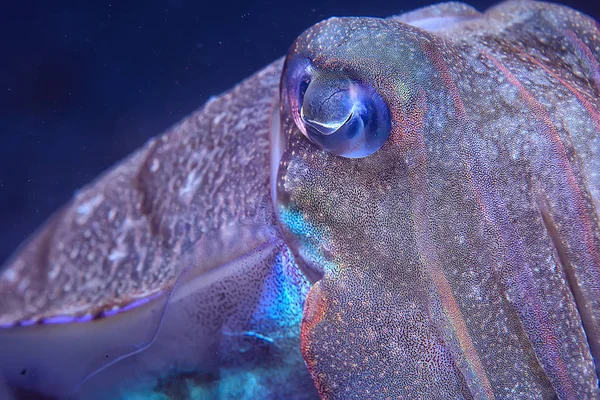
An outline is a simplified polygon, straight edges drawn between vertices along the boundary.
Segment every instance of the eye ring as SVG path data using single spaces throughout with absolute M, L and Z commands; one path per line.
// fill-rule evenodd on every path
M 303 99 L 307 89 L 311 81 L 309 76 L 304 77 L 300 82 L 298 92 L 298 100 L 299 104 L 302 104 Z
M 391 117 L 388 106 L 381 96 L 371 86 L 352 79 L 341 73 L 330 73 L 314 69 L 306 59 L 296 64 L 287 80 L 288 92 L 293 117 L 296 124 L 305 137 L 322 149 L 336 155 L 347 158 L 362 158 L 370 155 L 379 150 L 388 139 L 391 129 Z

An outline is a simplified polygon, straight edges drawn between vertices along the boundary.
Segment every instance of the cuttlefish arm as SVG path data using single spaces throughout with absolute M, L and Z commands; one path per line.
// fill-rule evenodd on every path
M 538 2 L 511 2 L 499 6 L 478 17 L 467 7 L 452 3 L 391 20 L 352 18 L 330 19 L 308 30 L 295 42 L 285 62 L 282 82 L 283 130 L 289 141 L 280 166 L 277 190 L 279 216 L 287 240 L 302 267 L 315 283 L 310 290 L 302 324 L 302 352 L 323 399 L 376 398 L 502 399 L 543 398 L 579 399 L 600 397 L 595 360 L 599 360 L 600 276 L 600 230 L 598 220 L 600 148 L 599 30 L 596 21 L 565 7 Z M 448 11 L 451 23 L 440 19 Z
M 299 351 L 299 325 L 308 283 L 298 269 L 277 228 L 271 197 L 271 164 L 278 151 L 271 148 L 271 137 L 277 137 L 279 125 L 278 90 L 282 63 L 280 59 L 204 106 L 162 136 L 156 138 L 82 190 L 11 258 L 0 274 L 0 376 L 25 399 L 35 393 L 66 398 L 115 398 L 129 391 L 142 395 L 186 396 L 185 390 L 201 390 L 221 398 L 240 398 L 240 387 L 247 387 L 248 396 L 266 398 L 282 396 L 306 398 L 317 396 Z

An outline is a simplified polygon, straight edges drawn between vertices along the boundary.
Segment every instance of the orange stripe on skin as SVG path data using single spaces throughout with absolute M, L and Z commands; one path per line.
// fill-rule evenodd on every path
M 458 118 L 463 119 L 466 115 L 465 107 L 455 82 L 449 72 L 446 64 L 440 55 L 440 52 L 434 48 L 432 44 L 427 42 L 423 42 L 423 49 L 428 56 L 432 64 L 437 70 L 443 83 L 445 84 L 450 94 L 453 101 L 455 110 Z
M 581 190 L 575 178 L 561 139 L 545 109 L 507 68 L 497 59 L 487 52 L 482 52 L 506 78 L 511 84 L 517 88 L 519 94 L 531 109 L 533 117 L 539 120 L 545 129 L 541 129 L 543 133 L 548 135 L 553 145 L 554 154 L 557 154 L 558 167 L 563 171 L 567 171 L 568 184 L 571 189 L 570 192 L 575 194 L 575 204 L 578 210 L 577 215 L 585 215 Z M 568 398 L 576 398 L 576 394 L 573 383 L 570 378 L 564 360 L 560 357 L 552 357 L 551 365 L 558 366 L 558 377 L 562 383 L 561 387 L 565 388 L 568 392 Z M 594 265 L 598 268 L 597 255 L 593 246 L 591 235 L 591 228 L 587 218 L 582 217 L 581 221 L 583 225 L 584 241 L 594 260 Z M 560 349 L 560 342 L 555 336 L 547 333 L 545 338 L 553 343 L 554 348 Z M 543 317 L 538 314 L 537 318 L 539 319 Z M 536 306 L 536 311 L 539 311 Z
M 471 163 L 468 163 L 468 172 L 466 177 L 474 191 L 475 200 L 479 207 L 485 222 L 490 228 L 496 232 L 495 236 L 501 244 L 507 241 L 504 235 L 500 234 L 499 230 L 497 227 L 498 222 L 489 215 L 489 206 L 482 196 L 481 189 L 473 176 Z M 596 126 L 600 128 L 600 119 L 597 113 L 587 101 L 583 98 L 581 93 L 536 60 L 532 58 L 526 53 L 518 49 L 514 49 L 519 53 L 557 79 L 581 101 L 584 107 L 589 111 Z M 545 319 L 539 304 L 535 305 L 534 310 L 538 326 L 543 327 L 542 331 L 547 333 L 544 337 L 546 342 L 553 343 L 555 348 L 559 349 L 559 342 L 555 334 L 553 336 L 553 329 Z M 555 364 L 560 364 L 561 373 L 565 376 L 567 369 L 561 357 Z M 500 276 L 496 275 L 500 283 L 504 286 L 505 282 Z M 500 264 L 500 271 L 505 270 Z M 505 272 L 500 272 L 501 276 Z M 534 292 L 538 288 L 533 288 Z M 570 396 L 574 396 L 573 392 Z
M 495 399 L 493 391 L 485 370 L 469 334 L 464 318 L 456 301 L 451 287 L 436 255 L 428 251 L 427 244 L 432 243 L 428 236 L 429 228 L 425 208 L 426 172 L 426 164 L 425 145 L 423 135 L 425 114 L 427 109 L 423 94 L 412 118 L 415 122 L 411 127 L 412 132 L 409 136 L 412 140 L 417 157 L 409 168 L 410 180 L 414 195 L 412 202 L 412 212 L 415 229 L 417 236 L 417 244 L 419 253 L 426 271 L 433 281 L 440 298 L 444 311 L 458 340 L 461 352 L 471 369 L 470 374 L 474 375 L 475 379 L 469 379 L 465 376 L 468 385 L 472 393 L 477 393 L 489 399 Z
M 515 47 L 516 52 L 522 55 L 535 65 L 541 68 L 546 72 L 557 80 L 573 94 L 590 115 L 595 127 L 600 135 L 600 115 L 591 103 L 585 99 L 584 95 L 576 88 L 567 82 L 543 64 L 522 50 Z
M 411 148 L 415 145 L 414 136 L 416 127 L 423 128 L 423 123 L 425 111 L 420 104 L 412 114 L 405 116 L 402 112 L 398 111 L 399 107 L 391 107 L 392 121 L 398 121 L 397 126 L 401 127 L 405 127 L 403 132 L 400 132 L 396 129 L 392 129 L 390 140 L 396 147 L 403 148 Z M 438 72 L 442 81 L 448 90 L 452 99 L 457 117 L 463 120 L 466 116 L 466 110 L 455 82 L 448 70 L 447 66 L 433 44 L 428 42 L 422 42 L 422 48 L 434 67 Z M 424 94 L 420 93 L 421 97 Z
M 573 44 L 578 52 L 579 58 L 587 63 L 593 74 L 593 80 L 596 90 L 600 90 L 600 66 L 590 49 L 573 31 L 569 30 L 565 30 L 565 35 L 569 42 Z
M 600 258 L 593 244 L 593 235 L 589 218 L 584 217 L 586 214 L 584 206 L 583 194 L 574 174 L 563 144 L 558 133 L 545 109 L 508 69 L 498 60 L 489 53 L 484 52 L 483 54 L 490 59 L 496 68 L 502 72 L 510 83 L 518 89 L 520 95 L 527 104 L 533 110 L 532 115 L 541 122 L 544 128 L 542 132 L 548 135 L 554 147 L 554 153 L 558 155 L 557 159 L 559 168 L 563 171 L 567 171 L 568 183 L 570 188 L 570 192 L 575 194 L 575 205 L 577 208 L 577 215 L 582 216 L 581 221 L 583 228 L 584 239 L 588 252 L 592 255 L 594 267 L 600 271 Z
M 553 331 L 552 327 L 545 318 L 545 315 L 539 302 L 535 302 L 538 296 L 531 296 L 529 301 L 535 303 L 533 309 L 535 316 L 535 322 L 541 331 L 545 333 L 544 337 L 544 343 L 551 343 L 554 349 L 559 349 L 560 346 L 559 341 Z M 489 217 L 488 207 L 482 197 L 478 186 L 473 178 L 471 170 L 467 175 L 467 179 L 473 184 L 474 192 L 477 202 L 482 212 L 484 221 L 490 228 L 496 232 L 495 235 L 499 243 L 511 242 L 505 238 L 505 235 L 500 234 L 498 227 L 497 229 L 498 222 Z M 558 365 L 562 379 L 569 383 L 566 387 L 569 391 L 569 399 L 574 397 L 573 386 L 571 381 L 567 374 L 567 368 L 562 357 L 552 357 L 551 364 Z M 506 274 L 505 268 L 500 263 L 498 271 L 494 270 L 494 275 L 503 287 L 504 292 L 507 293 L 506 282 L 500 277 Z M 514 310 L 519 314 L 520 307 L 516 304 L 512 305 L 518 309 Z M 530 288 L 530 293 L 536 292 L 537 288 Z M 526 336 L 529 337 L 529 335 L 525 329 Z M 469 168 L 473 167 L 469 164 Z M 512 250 L 518 251 L 516 248 Z
M 321 323 L 324 318 L 327 307 L 327 298 L 321 287 L 322 282 L 318 281 L 312 286 L 307 296 L 304 309 L 300 335 L 300 340 L 301 352 L 318 391 L 321 397 L 324 398 L 327 391 L 324 385 L 325 379 L 317 377 L 316 361 L 311 358 L 310 349 L 310 339 L 311 333 L 316 326 Z

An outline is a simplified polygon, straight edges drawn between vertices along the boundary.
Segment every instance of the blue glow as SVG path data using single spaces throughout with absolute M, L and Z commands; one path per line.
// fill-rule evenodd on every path
M 223 327 L 223 336 L 218 352 L 214 356 L 219 358 L 219 367 L 214 375 L 204 375 L 205 371 L 186 370 L 176 367 L 161 375 L 121 393 L 120 400 L 136 400 L 144 398 L 156 400 L 171 400 L 170 388 L 174 387 L 188 399 L 241 399 L 270 398 L 289 398 L 295 396 L 298 387 L 312 388 L 312 381 L 306 373 L 299 378 L 298 369 L 304 367 L 299 344 L 300 328 L 305 299 L 310 288 L 310 283 L 297 265 L 291 252 L 287 246 L 282 246 L 271 255 L 262 280 L 253 284 L 261 285 L 256 297 L 248 300 L 255 304 L 249 315 L 235 314 Z
M 275 341 L 271 338 L 253 331 L 248 331 L 243 333 L 247 336 L 254 337 L 269 343 L 273 343 Z
M 285 247 L 275 257 L 270 273 L 264 281 L 261 298 L 252 319 L 252 327 L 263 328 L 257 331 L 260 335 L 268 337 L 275 341 L 279 338 L 299 335 L 304 301 L 309 289 L 309 283 L 295 263 L 290 251 Z
M 323 234 L 304 218 L 304 216 L 298 211 L 293 209 L 280 206 L 279 211 L 280 220 L 292 234 L 296 236 L 314 239 L 315 241 L 319 241 L 323 239 Z
M 319 229 L 311 223 L 298 211 L 292 208 L 281 206 L 278 207 L 280 221 L 289 231 L 293 235 L 299 246 L 298 250 L 303 260 L 312 265 L 316 265 L 321 269 L 318 273 L 333 272 L 337 269 L 337 265 L 333 262 L 325 257 L 322 250 L 324 246 L 331 242 L 327 233 L 326 229 Z

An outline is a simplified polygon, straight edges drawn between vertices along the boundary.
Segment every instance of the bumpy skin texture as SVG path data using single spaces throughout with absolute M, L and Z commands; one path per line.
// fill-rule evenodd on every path
M 206 233 L 226 225 L 243 221 L 273 225 L 274 219 L 269 193 L 269 129 L 281 68 L 280 62 L 276 62 L 233 90 L 209 102 L 201 109 L 160 137 L 149 141 L 144 147 L 77 194 L 71 203 L 53 217 L 30 242 L 14 255 L 0 277 L 0 326 L 26 321 L 37 322 L 51 317 L 97 315 L 107 310 L 124 307 L 132 301 L 153 295 L 174 282 L 172 278 L 180 269 L 180 255 Z
M 282 75 L 283 126 L 289 142 L 280 166 L 278 185 L 278 212 L 289 243 L 306 271 L 320 278 L 309 291 L 301 336 L 303 355 L 323 399 L 375 398 L 504 399 L 542 398 L 581 399 L 600 398 L 595 360 L 599 360 L 600 306 L 600 233 L 597 211 L 600 194 L 600 119 L 599 82 L 600 35 L 596 21 L 565 7 L 544 3 L 505 3 L 480 16 L 466 6 L 451 4 L 388 20 L 361 18 L 332 18 L 306 31 L 292 46 Z M 362 159 L 344 159 L 321 150 L 302 135 L 290 115 L 295 104 L 287 95 L 298 60 L 308 60 L 317 71 L 336 71 L 375 88 L 388 105 L 393 117 L 390 139 L 377 153 Z M 457 16 L 457 22 L 441 27 L 422 25 L 431 32 L 405 24 L 405 20 L 418 26 L 427 16 Z

